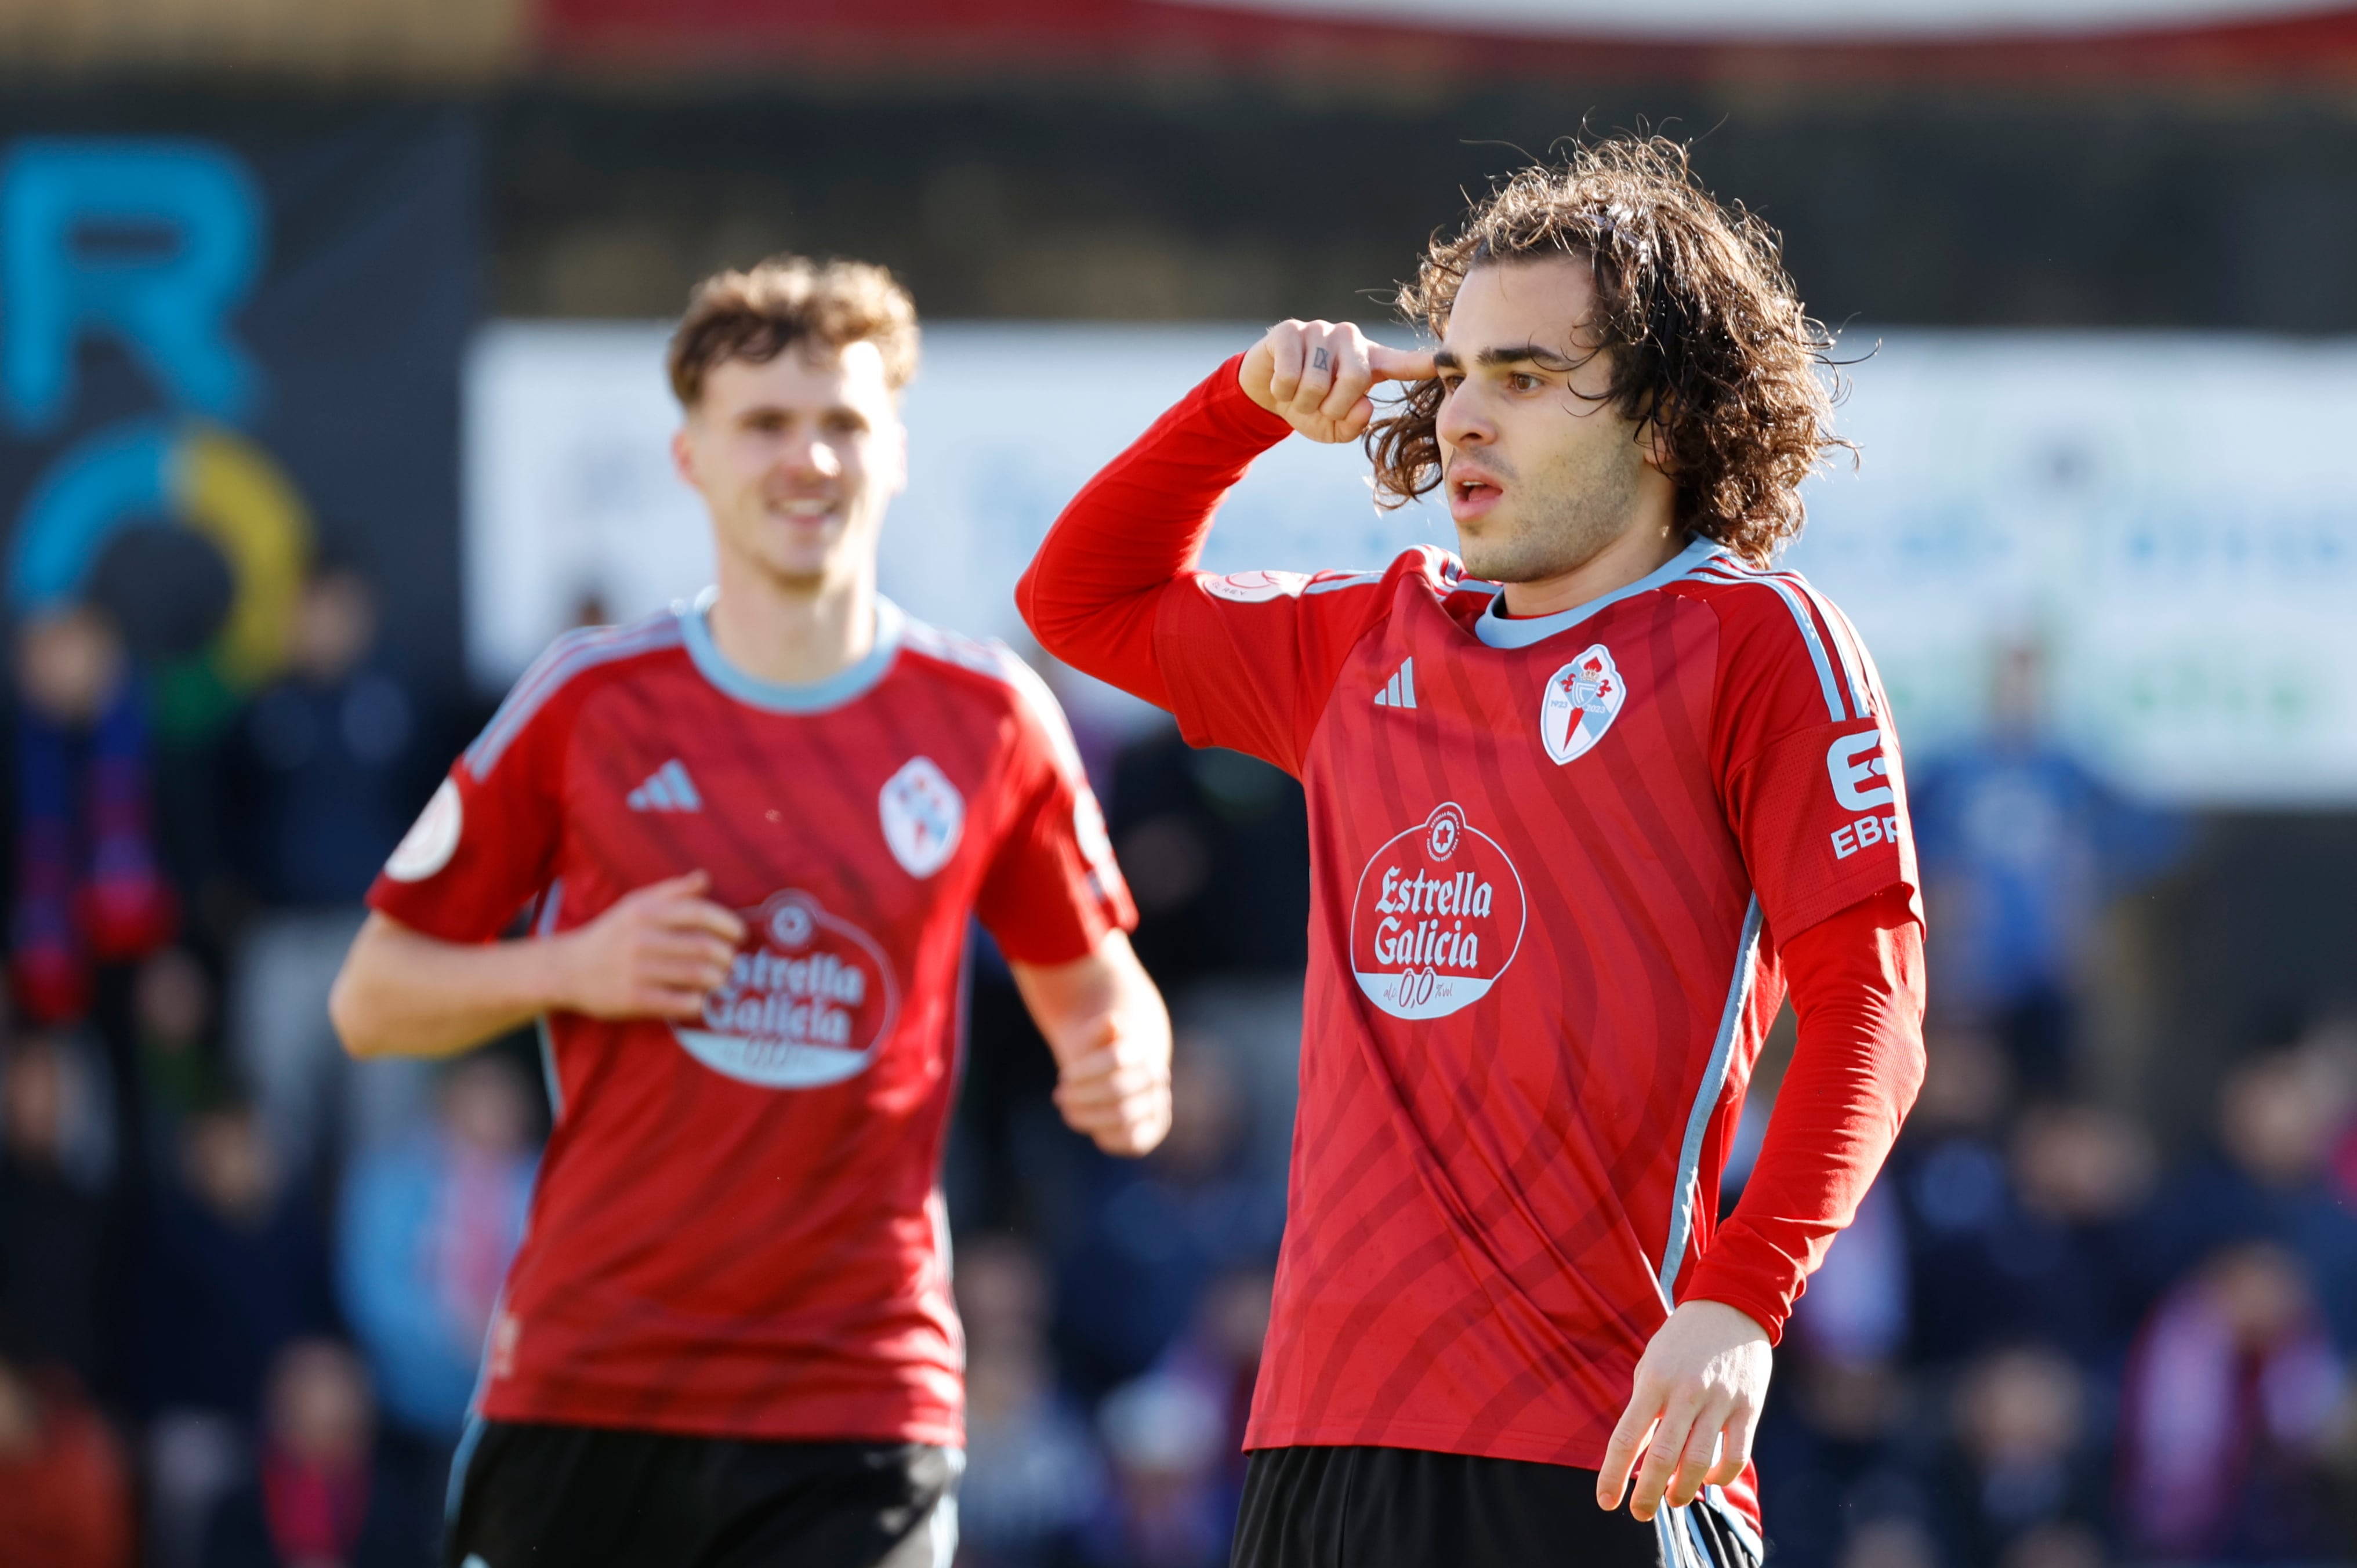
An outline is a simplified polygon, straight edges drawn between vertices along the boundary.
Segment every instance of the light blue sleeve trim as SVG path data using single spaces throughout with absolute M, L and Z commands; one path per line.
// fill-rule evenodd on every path
M 1847 681 L 1856 716 L 1863 719 L 1874 715 L 1869 686 L 1863 675 L 1863 650 L 1846 618 L 1808 581 L 1796 573 L 1788 575 L 1792 584 L 1810 600 L 1825 624 Z
M 1660 1272 L 1659 1285 L 1665 1307 L 1674 1302 L 1674 1289 L 1692 1230 L 1693 1213 L 1698 1196 L 1698 1170 L 1701 1150 L 1713 1109 L 1724 1089 L 1735 1039 L 1754 977 L 1754 959 L 1764 917 L 1756 895 L 1749 902 L 1740 933 L 1735 964 L 1717 1036 L 1689 1114 L 1680 1155 L 1670 1227 Z
M 727 661 L 712 638 L 707 613 L 717 597 L 717 590 L 707 586 L 680 617 L 685 648 L 700 673 L 724 694 L 755 707 L 773 712 L 802 714 L 830 711 L 857 699 L 880 682 L 891 668 L 901 644 L 906 618 L 897 606 L 880 596 L 877 597 L 875 641 L 871 650 L 856 663 L 826 679 L 811 682 L 776 682 L 752 676 Z
M 1612 604 L 1653 589 L 1682 577 L 1726 553 L 1724 547 L 1707 539 L 1697 539 L 1657 570 L 1629 585 L 1566 610 L 1547 616 L 1526 618 L 1508 618 L 1503 613 L 1503 594 L 1493 599 L 1490 610 L 1474 621 L 1475 635 L 1487 646 L 1502 649 L 1524 648 L 1571 628 Z
M 1724 574 L 1710 580 L 1755 584 L 1773 591 L 1783 602 L 1795 621 L 1820 679 L 1822 693 L 1827 703 L 1830 721 L 1840 722 L 1848 717 L 1840 694 L 1840 687 L 1807 604 L 1792 585 L 1772 575 L 1723 568 Z

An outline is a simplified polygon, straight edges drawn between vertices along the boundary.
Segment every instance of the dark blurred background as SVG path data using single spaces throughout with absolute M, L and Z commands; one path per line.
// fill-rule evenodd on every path
M 566 0 L 0 0 L 0 472 L 13 694 L 0 765 L 11 1005 L 0 1062 L 0 1563 L 156 1566 L 427 1563 L 448 1458 L 547 1118 L 534 1044 L 513 1039 L 446 1069 L 342 1060 L 323 999 L 371 874 L 499 693 L 468 628 L 502 579 L 472 482 L 469 347 L 496 323 L 642 322 L 673 315 L 701 274 L 788 248 L 889 263 L 932 322 L 1158 324 L 1379 316 L 1422 240 L 1491 178 L 1570 134 L 1645 125 L 1692 140 L 1704 178 L 1774 222 L 1813 312 L 1879 328 L 2151 329 L 2335 343 L 2357 329 L 2357 9 L 2320 5 L 1673 4 L 1635 18 L 1588 3 L 1254 4 Z M 2104 1563 L 2329 1563 L 2357 1553 L 2357 776 L 2285 804 L 2143 790 L 2054 725 L 2039 639 L 1991 634 L 1974 724 L 1910 755 L 1934 931 L 1931 1081 L 1891 1167 L 1795 1317 L 1760 1447 L 1774 1561 L 1799 1568 L 2074 1568 Z M 964 1091 L 948 1169 L 974 1401 L 962 1563 L 1186 1568 L 1225 1562 L 1242 1427 L 1282 1223 L 1306 908 L 1307 831 L 1297 785 L 1066 686 L 1145 918 L 1137 941 L 1178 1017 L 1178 1131 L 1143 1164 L 1103 1161 L 1054 1119 L 1049 1059 L 982 943 Z M 1760 1069 L 1729 1199 L 1770 1106 L 1787 1031 Z M 2316 515 L 2357 556 L 2357 502 L 2319 485 Z M 624 613 L 585 590 L 566 619 Z

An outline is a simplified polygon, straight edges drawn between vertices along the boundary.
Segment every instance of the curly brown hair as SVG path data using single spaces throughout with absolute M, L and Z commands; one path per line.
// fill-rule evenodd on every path
M 1780 236 L 1738 205 L 1723 206 L 1697 183 L 1685 146 L 1659 135 L 1617 136 L 1576 145 L 1565 163 L 1523 167 L 1475 204 L 1459 232 L 1433 236 L 1415 279 L 1400 287 L 1396 304 L 1406 319 L 1437 337 L 1444 332 L 1460 285 L 1476 266 L 1565 255 L 1593 266 L 1598 306 L 1587 332 L 1613 367 L 1609 400 L 1625 417 L 1659 429 L 1676 489 L 1676 521 L 1688 536 L 1706 535 L 1760 565 L 1800 534 L 1804 516 L 1798 486 L 1842 440 L 1830 428 L 1837 384 L 1828 373 L 1831 334 L 1803 311 L 1781 261 Z M 1402 505 L 1439 485 L 1441 452 L 1435 427 L 1444 388 L 1422 381 L 1365 433 L 1381 500 Z
M 880 265 L 840 259 L 822 262 L 783 253 L 745 270 L 725 270 L 699 282 L 670 341 L 667 367 L 673 389 L 683 408 L 695 406 L 712 367 L 730 359 L 765 364 L 790 347 L 811 340 L 838 350 L 855 342 L 874 341 L 881 353 L 887 382 L 895 392 L 904 388 L 916 373 L 920 338 L 915 308 L 909 296 L 889 271 Z

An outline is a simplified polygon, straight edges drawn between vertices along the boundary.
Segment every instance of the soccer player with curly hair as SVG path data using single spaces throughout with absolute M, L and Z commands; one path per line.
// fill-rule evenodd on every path
M 1344 323 L 1285 321 L 1202 383 L 1071 501 L 1021 585 L 1018 602 L 1049 651 L 1175 714 L 1188 740 L 1255 754 L 1303 779 L 1312 819 L 1311 953 L 1287 1230 L 1247 1443 L 1251 1456 L 1233 1560 L 1242 1567 L 1758 1563 L 1763 1552 L 1750 1448 L 1776 1344 L 1794 1301 L 1884 1160 L 1922 1074 L 1921 913 L 1897 740 L 1877 671 L 1842 612 L 1773 558 L 1802 529 L 1801 481 L 1834 449 L 1826 337 L 1798 302 L 1770 231 L 1704 191 L 1676 144 L 1615 137 L 1512 176 L 1430 247 L 1399 303 L 1435 347 L 1394 350 Z M 1442 492 L 1461 553 L 1419 547 L 1371 572 L 1204 574 L 1194 569 L 1219 500 L 1258 453 L 1295 432 L 1319 442 L 1366 441 L 1383 500 Z M 1794 1056 L 1742 1197 L 1722 1220 L 1718 1183 L 1764 1036 L 1788 994 L 1799 1021 Z

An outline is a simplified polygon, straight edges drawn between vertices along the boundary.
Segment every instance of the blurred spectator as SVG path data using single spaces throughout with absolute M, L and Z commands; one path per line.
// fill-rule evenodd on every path
M 242 1417 L 253 1413 L 265 1368 L 282 1346 L 296 1338 L 326 1331 L 333 1323 L 325 1251 L 315 1214 L 298 1188 L 287 1180 L 250 1108 L 233 1105 L 212 1108 L 191 1117 L 182 1134 L 178 1181 L 165 1180 L 156 1201 L 141 1305 L 142 1395 L 148 1409 L 190 1408 Z
M 385 1413 L 393 1426 L 447 1450 L 463 1429 L 485 1339 L 506 1272 L 524 1229 L 533 1172 L 532 1092 L 511 1059 L 489 1054 L 468 1058 L 447 1070 L 439 1087 L 437 1115 L 404 1141 L 358 1155 L 346 1179 L 339 1230 L 340 1302 L 370 1363 Z
M 1777 1562 L 1795 1568 L 1830 1568 L 1836 1563 L 1888 1564 L 1889 1568 L 1932 1568 L 1938 1561 L 1922 1542 L 1931 1504 L 1918 1473 L 1926 1458 L 1914 1437 L 1922 1431 L 1915 1391 L 1896 1362 L 1881 1359 L 1846 1361 L 1813 1355 L 1803 1342 L 1778 1368 L 1777 1386 L 1764 1412 L 1756 1450 L 1763 1490 L 1762 1509 Z
M 63 1369 L 38 1369 L 11 1355 L 0 1352 L 0 1563 L 29 1568 L 128 1568 L 133 1559 L 132 1496 L 125 1461 L 112 1431 Z
M 1019 1228 L 1037 1243 L 1060 1251 L 1084 1221 L 1084 1197 L 1097 1157 L 1092 1145 L 1064 1126 L 1050 1100 L 1057 1079 L 1056 1060 L 1028 1012 L 1006 960 L 978 922 L 970 929 L 967 1054 L 942 1180 L 953 1223 L 961 1232 Z
M 1938 1002 L 1991 1026 L 2025 1082 L 2045 1091 L 2071 1087 L 2082 952 L 2104 901 L 2121 886 L 2158 871 L 2175 853 L 2181 832 L 2174 820 L 2120 801 L 2048 735 L 2040 650 L 2024 642 L 1999 653 L 1987 735 L 1979 744 L 1939 757 L 1912 781 L 1910 801 L 1932 909 L 1929 929 Z
M 88 1387 L 107 1387 L 113 1371 L 106 1336 L 114 1324 L 113 1293 L 113 1224 L 103 1175 L 74 1156 L 76 1125 L 104 1124 L 88 1104 L 90 1074 L 76 1071 L 77 1058 L 48 1035 L 26 1035 L 13 1042 L 0 1064 L 0 1316 L 18 1326 L 43 1353 L 62 1362 Z
M 272 1366 L 256 1477 L 222 1500 L 206 1532 L 201 1568 L 411 1568 L 430 1559 L 433 1522 L 410 1508 L 407 1490 L 383 1473 L 375 1457 L 374 1410 L 365 1371 L 354 1354 L 332 1340 L 304 1340 L 287 1346 Z
M 1940 1568 L 1942 1560 L 1923 1525 L 1910 1517 L 1897 1515 L 1868 1520 L 1852 1533 L 1839 1558 L 1840 1568 Z
M 134 1391 L 140 1408 L 149 1413 L 145 1451 L 153 1557 L 158 1568 L 192 1568 L 202 1549 L 206 1526 L 220 1498 L 251 1475 L 250 1435 L 266 1368 L 284 1345 L 332 1326 L 326 1251 L 315 1214 L 296 1186 L 286 1179 L 250 1107 L 223 1104 L 199 1112 L 181 1129 L 176 1160 L 157 1182 L 135 1299 Z
M 1953 1275 L 1971 1272 L 1977 1291 L 1986 1253 L 1992 1241 L 2002 1237 L 2013 1200 L 2000 1144 L 2005 1115 L 2010 1108 L 2012 1075 L 2008 1060 L 1989 1038 L 1976 1034 L 1947 1032 L 1928 1039 L 1925 1081 L 1880 1186 L 1895 1186 L 1904 1197 L 1913 1260 L 1916 1353 L 1932 1360 L 1958 1359 L 1984 1342 L 1985 1333 L 2005 1334 L 2010 1324 L 1985 1325 L 1976 1297 L 1956 1295 Z
M 2295 1255 L 2323 1307 L 2328 1326 L 2342 1355 L 2357 1354 L 2357 1212 L 2343 1201 L 2330 1175 L 2332 1151 L 2351 1105 L 2351 1085 L 2337 1054 L 2310 1044 L 2250 1058 L 2229 1073 L 2220 1090 L 2216 1153 L 2190 1165 L 2170 1182 L 2141 1230 L 2147 1273 L 2159 1282 L 2182 1277 L 2205 1253 L 2253 1236 L 2270 1240 Z
M 2040 1333 L 2091 1367 L 2113 1361 L 2149 1304 L 2152 1284 L 2139 1254 L 2137 1230 L 2158 1180 L 2158 1161 L 2151 1139 L 2142 1127 L 2112 1111 L 2087 1104 L 2052 1103 L 2032 1107 L 2022 1116 L 2012 1139 L 2009 1170 L 2029 1232 L 2059 1245 L 2059 1256 L 2033 1291 L 2046 1305 Z
M 2099 1530 L 2104 1518 L 2101 1457 L 2089 1439 L 2089 1391 L 2083 1374 L 2070 1359 L 2048 1348 L 2018 1348 L 1991 1352 L 1964 1369 L 1955 1394 L 1953 1445 L 1943 1466 L 1943 1538 L 1963 1568 L 2024 1568 L 2031 1558 L 2041 1564 L 2100 1563 L 2104 1556 Z
M 961 1563 L 973 1568 L 1049 1568 L 1072 1560 L 1078 1531 L 1098 1507 L 1105 1486 L 1103 1466 L 1084 1415 L 1057 1385 L 1046 1339 L 1047 1287 L 1039 1258 L 1026 1243 L 1008 1236 L 988 1236 L 960 1245 L 955 1283 L 967 1341 L 967 1467 L 960 1487 Z
M 1158 1369 L 1114 1390 L 1100 1408 L 1098 1424 L 1113 1463 L 1114 1485 L 1103 1510 L 1088 1536 L 1088 1557 L 1107 1568 L 1217 1568 L 1228 1562 L 1235 1509 L 1227 1482 L 1226 1419 L 1218 1396 L 1186 1377 Z
M 2341 1367 L 2322 1327 L 2309 1282 L 2296 1257 L 2270 1242 L 2233 1243 L 2213 1253 L 2157 1306 L 2132 1355 L 2123 1397 L 2118 1516 L 2130 1545 L 2146 1559 L 2168 1562 L 2303 1563 L 2326 1558 L 2335 1546 L 2326 1515 L 2325 1454 L 2343 1392 Z
M 1202 1294 L 1188 1331 L 1164 1356 L 1160 1369 L 1203 1389 L 1222 1410 L 1226 1466 L 1232 1488 L 1240 1498 L 1243 1470 L 1243 1445 L 1252 1401 L 1272 1309 L 1274 1270 L 1264 1265 L 1232 1269 L 1215 1279 Z
M 1204 972 L 1275 972 L 1297 975 L 1306 961 L 1308 836 L 1301 785 L 1275 767 L 1238 752 L 1188 747 L 1174 725 L 1160 725 L 1120 751 L 1114 771 L 1111 825 L 1122 865 L 1141 911 L 1135 940 L 1140 956 L 1166 991 L 1177 990 Z
M 175 946 L 157 950 L 140 965 L 133 983 L 132 1021 L 137 1047 L 136 1058 L 147 1107 L 152 1116 L 151 1140 L 159 1150 L 169 1148 L 185 1116 L 220 1094 L 220 1072 L 210 1037 L 216 1021 L 216 989 L 210 972 L 188 949 Z
M 1060 1273 L 1058 1323 L 1069 1369 L 1084 1389 L 1100 1389 L 1144 1372 L 1192 1319 L 1204 1287 L 1223 1270 L 1273 1260 L 1285 1219 L 1283 1189 L 1245 1172 L 1242 1156 L 1249 1133 L 1248 1109 L 1218 1047 L 1200 1035 L 1181 1031 L 1175 1045 L 1172 1069 L 1173 1125 L 1162 1146 L 1142 1162 L 1095 1160 L 1098 1176 L 1088 1219 Z
M 1813 1353 L 1829 1360 L 1848 1363 L 1881 1362 L 1903 1352 L 1910 1335 L 1911 1311 L 1909 1258 L 1902 1207 L 1889 1185 L 1870 1187 L 1851 1224 L 1810 1282 L 1792 1317 L 1790 1330 L 1803 1338 Z
M 93 608 L 75 607 L 36 616 L 19 628 L 16 653 L 16 877 L 10 929 L 10 971 L 19 1005 L 33 1021 L 47 1024 L 79 1020 L 91 1004 L 93 961 L 135 958 L 169 940 L 177 925 L 177 903 L 154 848 L 147 734 L 140 697 L 121 642 L 111 623 Z
M 303 589 L 290 633 L 287 673 L 256 695 L 230 753 L 239 864 L 267 912 L 254 921 L 239 948 L 232 991 L 231 1044 L 278 1150 L 295 1168 L 312 1169 L 339 1131 L 362 1147 L 397 1135 L 421 1114 L 431 1088 L 426 1065 L 409 1061 L 348 1062 L 338 1047 L 325 1013 L 328 988 L 362 917 L 361 897 L 423 800 L 419 702 L 380 648 L 375 597 L 366 580 L 348 565 L 319 566 Z

